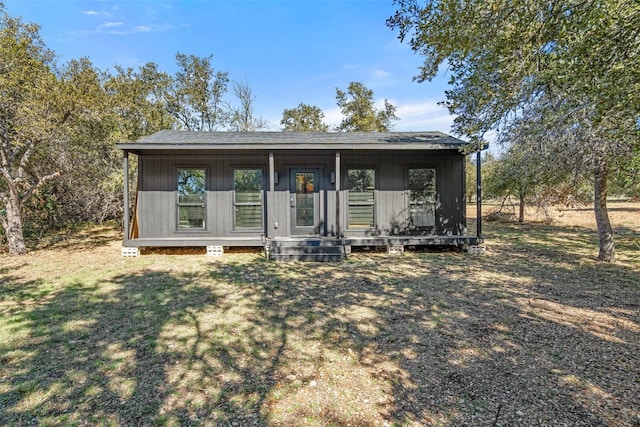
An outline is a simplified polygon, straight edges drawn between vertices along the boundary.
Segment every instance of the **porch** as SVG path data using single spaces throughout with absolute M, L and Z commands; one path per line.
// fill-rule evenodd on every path
M 389 254 L 400 254 L 404 252 L 405 247 L 432 247 L 436 246 L 459 247 L 473 254 L 473 249 L 482 243 L 484 239 L 473 236 L 378 236 L 374 237 L 350 237 L 339 239 L 328 237 L 324 238 L 318 237 L 281 238 L 267 239 L 264 246 L 268 259 L 278 261 L 314 261 L 318 262 L 327 261 L 342 261 L 350 255 L 353 247 L 384 247 Z

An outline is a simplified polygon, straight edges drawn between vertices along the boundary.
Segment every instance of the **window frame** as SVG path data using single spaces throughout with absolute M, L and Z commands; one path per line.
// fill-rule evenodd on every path
M 438 176 L 439 174 L 437 166 L 428 164 L 426 165 L 410 165 L 406 166 L 406 194 L 407 222 L 409 229 L 416 230 L 431 230 L 438 227 L 438 216 L 437 214 L 439 197 L 438 186 Z M 433 225 L 416 225 L 413 223 L 412 210 L 417 204 L 412 203 L 411 176 L 411 170 L 415 170 L 418 169 L 433 170 L 433 202 L 430 203 L 432 207 L 433 215 Z
M 376 229 L 377 219 L 377 214 L 378 190 L 379 186 L 378 182 L 379 178 L 378 168 L 368 165 L 354 165 L 345 167 L 344 183 L 345 181 L 346 197 L 345 204 L 347 209 L 345 221 L 346 223 L 346 229 L 355 231 L 370 230 Z M 372 170 L 374 173 L 374 187 L 372 192 L 373 200 L 370 204 L 360 203 L 352 205 L 355 206 L 371 206 L 372 214 L 372 223 L 368 225 L 354 225 L 350 224 L 350 211 L 352 204 L 350 200 L 351 189 L 349 187 L 349 172 L 355 170 Z
M 209 182 L 210 172 L 208 166 L 196 165 L 179 165 L 174 168 L 175 200 L 176 211 L 175 212 L 175 222 L 176 231 L 181 233 L 206 232 L 208 231 L 209 224 L 208 217 L 208 195 L 210 187 Z M 178 176 L 181 170 L 200 170 L 204 171 L 204 189 L 202 202 L 181 202 Z M 180 222 L 180 207 L 203 207 L 203 227 L 181 227 Z
M 234 166 L 232 169 L 232 181 L 233 187 L 231 204 L 232 214 L 232 227 L 233 231 L 241 231 L 252 232 L 264 230 L 265 226 L 265 211 L 266 183 L 265 168 L 262 166 Z M 236 200 L 236 185 L 235 174 L 237 170 L 259 171 L 261 179 L 260 200 L 259 204 L 250 202 L 242 202 L 238 203 Z M 237 223 L 237 206 L 260 206 L 260 225 L 256 227 L 239 226 Z

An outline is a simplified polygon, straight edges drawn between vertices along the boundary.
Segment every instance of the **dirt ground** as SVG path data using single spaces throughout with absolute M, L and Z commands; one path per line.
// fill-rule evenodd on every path
M 402 426 L 640 426 L 640 204 L 611 202 L 610 215 L 616 235 L 617 261 L 608 265 L 596 261 L 597 237 L 591 209 L 555 209 L 551 221 L 541 215 L 523 224 L 511 222 L 484 222 L 487 252 L 476 257 L 456 251 L 414 251 L 397 257 L 373 251 L 356 253 L 343 263 L 274 263 L 255 253 L 229 253 L 217 259 L 197 253 L 170 254 L 152 252 L 137 258 L 121 258 L 118 231 L 100 228 L 59 238 L 22 257 L 0 256 L 0 424 L 8 425 Z
M 539 208 L 533 207 L 527 207 L 525 211 L 525 222 L 548 222 L 568 226 L 576 226 L 596 229 L 595 218 L 592 205 L 579 205 L 577 206 L 552 206 L 548 208 L 547 212 Z M 634 202 L 611 200 L 608 203 L 608 210 L 610 219 L 613 227 L 625 226 L 637 226 L 640 222 L 640 202 Z M 499 210 L 499 204 L 493 201 L 485 202 L 482 209 L 483 217 Z M 502 210 L 504 213 L 513 216 L 509 219 L 515 222 L 518 212 L 518 206 L 507 204 Z M 467 203 L 467 217 L 475 220 L 477 211 L 474 203 Z

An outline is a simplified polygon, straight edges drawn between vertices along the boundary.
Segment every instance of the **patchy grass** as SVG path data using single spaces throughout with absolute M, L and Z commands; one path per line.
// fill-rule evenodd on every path
M 553 223 L 485 224 L 488 251 L 481 257 L 452 252 L 413 252 L 397 258 L 378 253 L 358 253 L 342 264 L 269 263 L 258 254 L 229 254 L 218 260 L 195 254 L 152 253 L 134 259 L 120 257 L 118 238 L 111 229 L 96 229 L 51 243 L 23 257 L 0 256 L 0 425 L 187 425 L 256 426 L 581 425 L 640 425 L 640 205 L 620 204 L 611 213 L 617 232 L 619 262 L 605 265 L 594 261 L 597 239 L 589 211 L 567 210 Z

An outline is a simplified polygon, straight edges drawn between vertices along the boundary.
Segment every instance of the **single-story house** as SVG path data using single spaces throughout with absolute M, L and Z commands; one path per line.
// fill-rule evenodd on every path
M 137 141 L 117 144 L 124 153 L 125 200 L 129 201 L 129 154 L 137 155 L 138 175 L 134 209 L 125 202 L 125 229 L 124 248 L 206 246 L 210 247 L 261 246 L 275 258 L 287 258 L 287 247 L 303 247 L 302 253 L 310 254 L 323 248 L 337 248 L 340 257 L 353 246 L 387 246 L 401 248 L 407 245 L 476 245 L 481 242 L 481 235 L 467 235 L 465 196 L 465 155 L 461 151 L 464 141 L 439 132 L 336 133 L 278 132 L 195 132 L 166 130 L 144 137 Z M 327 255 L 333 250 L 325 250 L 326 259 L 336 258 Z M 306 259 L 291 253 L 291 258 Z

